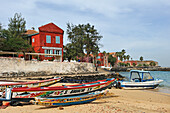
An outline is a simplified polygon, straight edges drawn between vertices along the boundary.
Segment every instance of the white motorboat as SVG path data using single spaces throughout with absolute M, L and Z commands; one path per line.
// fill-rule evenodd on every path
M 158 87 L 158 85 L 162 82 L 164 81 L 159 79 L 154 79 L 151 75 L 149 71 L 133 70 L 131 70 L 130 73 L 130 81 L 119 81 L 120 87 L 124 89 L 153 89 L 157 87 Z

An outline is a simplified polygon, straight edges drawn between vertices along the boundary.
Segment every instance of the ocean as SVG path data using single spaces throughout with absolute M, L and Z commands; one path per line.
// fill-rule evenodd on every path
M 155 78 L 153 79 L 160 79 L 165 80 L 161 83 L 160 83 L 159 87 L 156 89 L 150 91 L 157 91 L 165 93 L 169 93 L 170 95 L 170 71 L 150 71 L 151 75 Z M 129 72 L 119 72 L 120 75 L 121 73 L 121 75 L 126 77 L 129 78 Z

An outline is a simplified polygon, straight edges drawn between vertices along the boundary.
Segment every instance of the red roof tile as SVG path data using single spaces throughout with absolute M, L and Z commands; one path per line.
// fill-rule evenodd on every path
M 26 34 L 25 32 L 24 34 L 28 35 L 38 33 L 38 31 L 32 30 L 27 30 Z
M 53 23 L 49 23 L 49 24 L 44 25 L 40 27 L 39 26 L 39 31 L 42 32 L 49 32 L 58 33 L 62 33 L 63 35 L 64 31 Z

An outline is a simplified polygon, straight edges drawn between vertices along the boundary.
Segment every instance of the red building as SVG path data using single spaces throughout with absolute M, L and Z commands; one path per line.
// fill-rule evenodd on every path
M 104 66 L 104 54 L 102 53 L 98 53 L 98 56 L 96 57 L 98 64 L 98 66 Z
M 98 56 L 96 58 L 98 62 L 98 66 L 110 67 L 110 64 L 108 62 L 108 55 L 104 55 L 103 53 L 98 53 Z
M 40 53 L 51 54 L 55 56 L 43 55 L 42 55 L 39 57 L 41 60 L 54 59 L 61 62 L 62 61 L 63 51 L 63 37 L 64 31 L 53 23 L 49 23 L 49 24 L 44 25 L 40 27 L 39 28 L 39 33 L 37 33 L 29 35 L 30 37 L 31 35 L 31 42 L 30 42 L 33 47 L 34 47 L 34 51 L 37 53 Z

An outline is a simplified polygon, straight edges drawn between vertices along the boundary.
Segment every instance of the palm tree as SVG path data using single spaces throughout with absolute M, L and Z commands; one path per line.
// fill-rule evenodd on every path
M 123 57 L 125 62 L 127 60 L 127 56 L 125 55 Z
M 104 57 L 103 55 L 104 63 L 104 67 L 106 64 L 105 65 L 106 55 L 106 51 L 103 51 Z
M 129 61 L 130 57 L 130 55 L 128 55 L 126 56 L 128 61 Z
M 123 56 L 121 54 L 120 59 L 122 62 L 123 60 Z
M 141 55 L 140 60 L 141 61 L 143 61 L 143 57 Z
M 121 53 L 120 52 L 116 52 L 115 56 L 116 55 L 120 60 Z
M 123 48 L 121 52 L 122 54 L 123 56 L 126 52 Z

